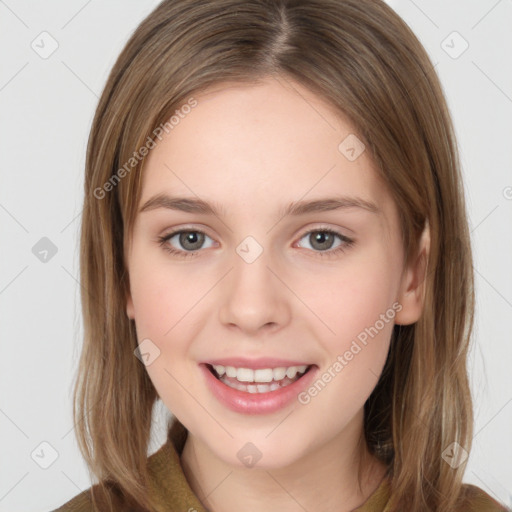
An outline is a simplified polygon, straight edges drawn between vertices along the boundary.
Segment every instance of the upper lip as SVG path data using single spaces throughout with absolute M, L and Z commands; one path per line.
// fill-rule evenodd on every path
M 238 368 L 258 369 L 299 366 L 309 366 L 313 363 L 302 362 L 295 360 L 288 360 L 277 358 L 267 358 L 269 357 L 254 359 L 249 359 L 241 357 L 226 357 L 226 358 L 204 361 L 204 364 L 208 364 L 214 366 L 219 365 L 226 366 L 230 366 Z

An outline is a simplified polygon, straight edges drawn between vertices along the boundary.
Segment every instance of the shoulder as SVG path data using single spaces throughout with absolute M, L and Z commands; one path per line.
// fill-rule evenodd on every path
M 512 510 L 496 500 L 480 488 L 470 484 L 463 484 L 460 492 L 458 501 L 452 512 L 512 512 Z M 387 512 L 389 509 L 391 493 L 391 482 L 387 477 L 364 505 L 356 512 Z
M 466 512 L 509 512 L 509 509 L 478 487 L 470 484 L 463 484 L 461 496 L 462 505 L 460 510 Z
M 110 510 L 114 510 L 117 512 L 139 512 L 140 509 L 134 506 L 118 488 L 118 486 L 106 484 L 106 491 L 107 495 L 101 491 L 100 486 L 97 484 L 77 495 L 67 502 L 51 512 L 94 512 Z M 96 509 L 93 505 L 93 493 L 95 498 L 97 506 Z
M 91 489 L 88 489 L 73 498 L 52 512 L 93 512 L 94 510 L 92 503 L 91 493 Z
M 147 460 L 149 475 L 149 494 L 160 503 L 166 503 L 175 496 L 167 494 L 169 482 L 176 478 L 174 472 L 182 472 L 178 456 L 173 448 L 173 441 L 177 442 L 180 447 L 183 443 L 186 430 L 179 422 L 170 429 L 168 440 L 156 452 L 149 456 Z M 105 481 L 103 487 L 98 483 L 77 495 L 52 512 L 103 512 L 107 511 L 124 512 L 144 512 L 126 493 L 121 490 L 119 485 L 110 481 Z M 96 506 L 93 505 L 93 496 Z

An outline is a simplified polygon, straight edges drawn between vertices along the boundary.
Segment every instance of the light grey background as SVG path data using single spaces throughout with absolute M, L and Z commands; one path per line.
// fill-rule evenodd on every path
M 155 0 L 136 1 L 54 0 L 45 2 L 0 0 L 0 115 L 1 173 L 0 206 L 1 251 L 0 281 L 1 343 L 0 374 L 0 511 L 50 511 L 90 486 L 89 476 L 76 446 L 71 413 L 71 391 L 81 344 L 81 328 L 78 273 L 78 246 L 85 149 L 93 114 L 108 73 L 128 37 L 143 18 L 159 3 Z M 512 72 L 512 0 L 451 1 L 399 0 L 390 2 L 426 46 L 441 80 L 454 118 L 461 153 L 474 250 L 478 304 L 474 340 L 470 363 L 475 410 L 475 436 L 465 478 L 512 507 L 512 343 L 509 320 L 512 312 Z M 151 453 L 163 442 L 166 409 L 161 405 L 156 414 Z M 45 254 L 37 244 L 43 236 L 51 240 L 58 252 Z M 59 47 L 45 59 L 40 55 L 51 50 L 55 40 Z M 467 41 L 468 49 L 458 56 Z

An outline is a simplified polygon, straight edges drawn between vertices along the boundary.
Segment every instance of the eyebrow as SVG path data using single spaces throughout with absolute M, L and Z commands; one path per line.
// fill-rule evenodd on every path
M 331 211 L 341 209 L 360 208 L 375 214 L 381 213 L 380 209 L 373 203 L 357 197 L 341 196 L 343 197 L 331 197 L 308 201 L 299 201 L 290 203 L 289 205 L 280 210 L 278 217 L 283 217 L 289 215 L 296 216 L 310 213 Z M 163 194 L 157 194 L 144 203 L 138 212 L 140 213 L 161 208 L 199 214 L 212 215 L 219 217 L 225 216 L 225 209 L 220 205 L 216 203 L 209 203 L 198 198 L 178 197 L 174 197 Z

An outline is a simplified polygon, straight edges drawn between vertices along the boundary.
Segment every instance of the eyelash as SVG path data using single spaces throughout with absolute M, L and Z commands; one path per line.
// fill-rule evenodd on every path
M 354 245 L 354 240 L 350 239 L 338 232 L 328 228 L 316 228 L 306 232 L 299 238 L 301 239 L 312 233 L 327 233 L 338 237 L 344 243 L 336 248 L 325 251 L 312 251 L 323 257 L 328 257 L 335 256 L 345 251 Z M 206 232 L 196 229 L 182 229 L 170 233 L 164 236 L 158 238 L 159 245 L 167 252 L 175 256 L 183 258 L 188 258 L 197 256 L 201 250 L 201 249 L 194 251 L 183 251 L 172 248 L 167 242 L 173 237 L 178 234 L 185 233 L 199 233 L 208 236 Z

